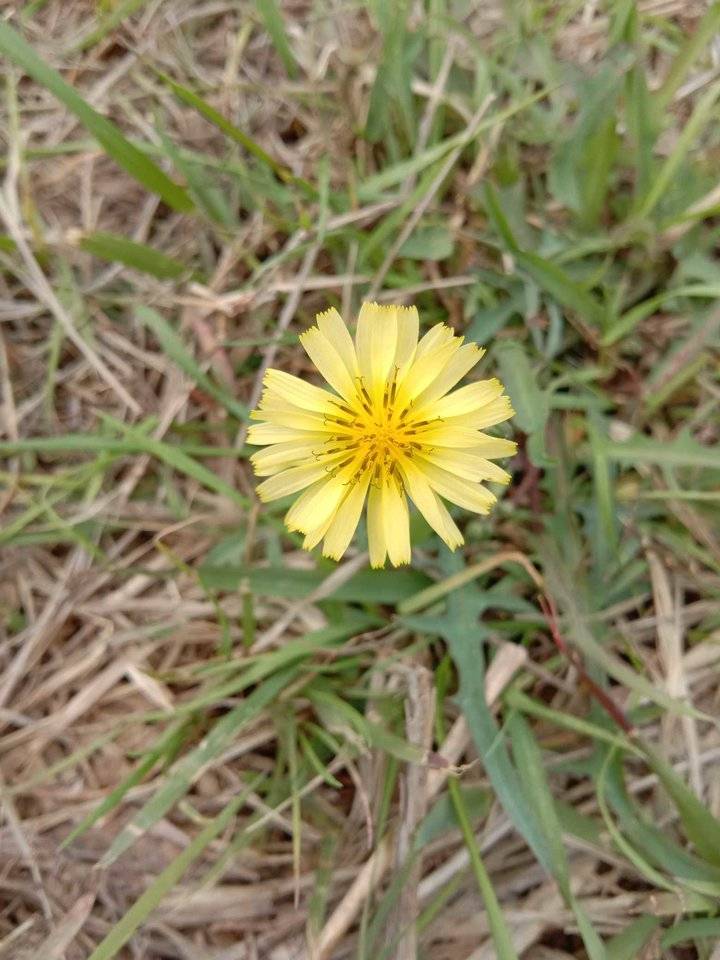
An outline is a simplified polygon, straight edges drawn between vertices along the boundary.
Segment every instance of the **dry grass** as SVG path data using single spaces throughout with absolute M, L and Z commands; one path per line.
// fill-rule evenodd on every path
M 669 90 L 663 87 L 707 4 L 655 0 L 640 5 L 633 66 L 621 16 L 596 3 L 456 5 L 408 3 L 407 20 L 353 4 L 282 4 L 290 66 L 261 19 L 271 3 L 148 1 L 97 37 L 92 32 L 119 6 L 51 0 L 4 10 L 44 60 L 193 192 L 194 212 L 177 213 L 123 172 L 49 92 L 6 61 L 0 317 L 2 415 L 0 607 L 5 623 L 0 650 L 0 960 L 84 960 L 148 889 L 148 912 L 106 956 L 147 960 L 338 960 L 355 957 L 487 960 L 502 955 L 479 896 L 478 851 L 516 953 L 527 960 L 586 957 L 582 916 L 607 946 L 597 957 L 710 957 L 718 926 L 673 945 L 666 932 L 679 922 L 713 919 L 720 887 L 716 835 L 719 802 L 720 547 L 717 486 L 719 420 L 716 187 L 717 130 L 699 123 L 656 210 L 632 214 L 648 157 L 652 185 L 717 76 L 717 37 L 699 45 Z M 331 301 L 351 314 L 369 290 L 386 299 L 416 300 L 428 322 L 443 316 L 474 339 L 520 344 L 521 444 L 513 488 L 489 523 L 466 522 L 467 551 L 456 564 L 421 531 L 413 572 L 366 578 L 361 547 L 337 568 L 304 553 L 282 530 L 281 512 L 255 503 L 239 404 L 253 405 L 266 365 L 309 373 L 294 334 Z M 607 102 L 618 112 L 617 145 L 602 134 L 580 167 L 560 157 L 583 99 L 583 78 L 599 78 L 609 65 L 627 76 Z M 82 243 L 100 232 L 126 237 L 180 262 L 182 275 L 171 280 L 92 256 Z M 198 92 L 273 158 L 280 177 L 174 95 L 160 72 Z M 607 149 L 609 172 L 596 214 L 574 210 L 564 186 Z M 551 852 L 543 867 L 506 798 L 519 783 Z M 488 178 L 522 247 L 556 260 L 560 280 L 522 260 L 481 188 Z M 612 321 L 671 288 L 704 283 L 708 291 L 665 296 L 612 340 Z M 672 765 L 699 800 L 700 814 L 658 777 L 649 749 Z M 383 186 L 372 178 L 457 135 L 435 160 L 403 168 Z M 639 74 L 665 109 L 637 121 Z M 615 311 L 606 329 L 582 311 L 578 291 Z M 189 861 L 161 897 L 156 878 L 183 854 Z M 68 834 L 110 796 L 106 812 L 67 846 Z M 534 783 L 525 734 L 537 747 L 546 785 Z M 151 307 L 169 325 L 158 332 L 137 307 Z M 621 441 L 639 438 L 649 446 L 627 455 Z M 614 938 L 635 922 L 636 946 Z M 239 795 L 242 804 L 203 834 Z M 462 835 L 462 805 L 476 839 Z M 519 289 L 521 305 L 502 313 Z

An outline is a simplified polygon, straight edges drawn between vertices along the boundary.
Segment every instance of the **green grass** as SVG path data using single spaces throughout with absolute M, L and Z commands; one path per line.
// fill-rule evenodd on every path
M 266 0 L 219 12 L 176 2 L 99 4 L 90 21 L 47 0 L 0 24 L 7 157 L 0 245 L 0 378 L 5 386 L 0 444 L 1 609 L 8 642 L 0 676 L 0 793 L 12 837 L 30 839 L 0 878 L 0 954 L 62 947 L 62 919 L 90 866 L 114 894 L 98 898 L 66 957 L 213 957 L 250 935 L 259 956 L 358 957 L 469 956 L 484 942 L 487 955 L 515 959 L 531 944 L 594 960 L 655 956 L 709 958 L 720 927 L 717 683 L 720 618 L 720 275 L 717 215 L 718 95 L 710 51 L 720 20 L 720 5 L 679 18 L 620 0 L 587 17 L 572 0 L 478 5 L 429 0 L 423 19 L 409 3 L 332 4 L 300 16 L 292 5 Z M 481 370 L 503 378 L 517 414 L 506 432 L 520 441 L 511 484 L 488 520 L 455 513 L 467 545 L 453 556 L 415 516 L 412 568 L 379 572 L 305 555 L 281 522 L 286 504 L 257 504 L 244 436 L 263 361 L 312 377 L 295 336 L 329 305 L 354 312 L 375 284 L 390 302 L 412 289 L 424 329 L 442 319 L 488 349 Z M 489 702 L 486 684 L 508 643 L 524 647 L 528 657 Z M 427 796 L 416 823 L 400 817 L 417 766 L 428 769 Z M 420 703 L 435 714 L 431 741 L 415 743 L 409 719 Z M 100 370 L 112 371 L 139 407 L 136 414 Z M 444 764 L 460 716 L 468 737 Z M 45 917 L 27 891 L 38 885 L 49 905 Z M 117 71 L 125 45 L 141 53 Z

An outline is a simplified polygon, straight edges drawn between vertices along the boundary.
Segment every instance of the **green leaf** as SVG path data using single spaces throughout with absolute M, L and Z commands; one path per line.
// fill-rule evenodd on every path
M 574 280 L 558 265 L 534 253 L 525 251 L 517 251 L 514 255 L 519 268 L 526 273 L 547 293 L 563 306 L 575 312 L 588 323 L 602 329 L 606 325 L 607 312 L 597 299 Z
M 585 151 L 585 165 L 582 172 L 581 187 L 582 204 L 580 213 L 583 224 L 590 228 L 596 226 L 602 213 L 608 191 L 611 176 L 620 143 L 620 138 L 617 132 L 617 120 L 612 104 L 605 104 L 608 113 L 593 136 L 589 139 Z
M 716 446 L 704 446 L 684 432 L 672 440 L 662 441 L 646 436 L 638 436 L 625 441 L 613 441 L 604 438 L 601 442 L 603 451 L 609 459 L 633 465 L 637 463 L 679 467 L 708 468 L 720 471 L 720 449 Z
M 371 142 L 391 139 L 398 127 L 408 142 L 414 141 L 414 121 L 411 90 L 411 64 L 409 55 L 412 50 L 407 28 L 408 0 L 395 0 L 390 4 L 383 5 L 380 27 L 383 35 L 383 48 L 370 97 L 364 135 Z
M 248 504 L 248 498 L 239 493 L 237 489 L 199 462 L 178 447 L 150 437 L 146 437 L 139 433 L 136 428 L 129 427 L 115 420 L 114 424 L 129 440 L 137 443 L 139 448 L 167 464 L 179 472 L 191 477 L 196 480 L 208 489 L 228 498 L 232 502 L 245 508 Z
M 645 747 L 644 752 L 648 763 L 658 776 L 677 808 L 686 833 L 700 855 L 713 864 L 720 865 L 720 822 L 686 785 L 671 766 L 649 747 Z
M 488 214 L 496 230 L 502 239 L 508 251 L 515 254 L 521 249 L 516 239 L 509 220 L 505 214 L 500 201 L 499 195 L 491 183 L 488 180 L 485 185 L 485 203 Z
M 576 581 L 562 561 L 555 545 L 548 540 L 543 540 L 541 546 L 548 587 L 557 600 L 565 618 L 565 628 L 568 637 L 576 646 L 582 654 L 616 680 L 641 697 L 647 699 L 675 715 L 687 715 L 705 719 L 710 719 L 684 701 L 674 699 L 645 676 L 637 672 L 617 655 L 596 639 L 590 626 L 591 622 L 581 605 L 581 597 L 578 592 Z
M 240 566 L 200 566 L 201 581 L 207 589 L 230 591 L 236 590 L 245 578 L 253 594 L 298 599 L 304 598 L 322 583 L 332 571 L 328 569 L 300 569 L 284 567 L 254 567 L 244 565 Z M 380 571 L 362 570 L 332 592 L 333 599 L 357 603 L 393 604 L 412 596 L 429 584 L 429 578 L 419 571 L 407 568 Z
M 720 933 L 720 917 L 706 917 L 679 921 L 661 937 L 661 949 L 668 950 L 679 943 L 692 940 L 712 938 L 716 943 Z
M 140 762 L 130 774 L 95 807 L 71 832 L 61 844 L 60 849 L 63 849 L 85 832 L 106 814 L 116 808 L 131 788 L 139 784 L 161 758 L 173 756 L 180 747 L 186 734 L 185 720 L 172 725 L 142 758 Z
M 188 268 L 181 262 L 145 244 L 139 243 L 118 235 L 102 232 L 85 234 L 79 241 L 80 248 L 96 257 L 112 262 L 118 262 L 161 279 L 176 279 L 188 272 Z
M 403 244 L 398 252 L 398 257 L 406 257 L 410 259 L 436 261 L 444 260 L 452 255 L 454 248 L 454 241 L 451 233 L 448 228 L 439 225 L 420 228 L 413 233 Z
M 606 949 L 608 960 L 636 960 L 641 954 L 642 949 L 659 925 L 661 920 L 657 917 L 648 915 L 640 917 L 631 923 L 622 931 L 606 942 Z
M 545 429 L 549 411 L 548 397 L 538 386 L 536 375 L 530 365 L 526 349 L 516 340 L 499 341 L 494 349 L 503 382 L 507 389 L 515 412 L 515 421 L 518 427 L 526 433 L 531 434 Z
M 149 0 L 121 0 L 115 4 L 102 7 L 98 4 L 98 9 L 105 9 L 109 11 L 97 26 L 88 33 L 80 37 L 70 48 L 74 51 L 82 51 L 94 46 L 119 26 L 122 22 L 144 6 Z
M 597 779 L 598 806 L 615 843 L 650 883 L 661 888 L 673 890 L 679 885 L 703 896 L 717 897 L 720 892 L 720 869 L 694 856 L 674 842 L 662 831 L 644 818 L 630 798 L 624 783 L 620 754 L 613 748 L 609 748 Z M 606 801 L 611 804 L 618 818 L 618 824 L 613 823 Z M 606 753 L 603 747 L 599 757 Z
M 178 149 L 161 127 L 157 129 L 165 152 L 187 181 L 189 193 L 199 210 L 203 212 L 209 220 L 229 230 L 236 228 L 236 218 L 217 181 L 217 172 L 208 170 L 206 166 L 188 157 L 186 152 Z
M 463 713 L 491 784 L 502 806 L 541 864 L 550 872 L 551 861 L 547 843 L 541 829 L 534 806 L 524 791 L 517 771 L 510 758 L 492 713 L 486 701 L 484 680 L 485 664 L 483 645 L 485 631 L 479 618 L 491 601 L 478 591 L 474 584 L 468 583 L 456 588 L 448 597 L 448 612 L 434 621 L 436 632 L 446 638 L 450 654 L 455 665 L 460 684 L 456 700 Z M 454 555 L 445 556 L 444 568 L 456 577 L 463 575 L 462 560 Z
M 161 197 L 169 206 L 184 213 L 193 209 L 193 203 L 186 190 L 173 181 L 144 153 L 130 143 L 112 122 L 98 113 L 52 68 L 43 61 L 23 38 L 4 21 L 0 21 L 0 51 L 22 69 L 37 82 L 46 88 L 72 112 L 101 145 L 112 159 L 147 189 Z

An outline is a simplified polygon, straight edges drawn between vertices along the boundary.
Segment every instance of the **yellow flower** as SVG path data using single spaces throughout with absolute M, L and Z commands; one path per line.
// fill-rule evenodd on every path
M 303 491 L 285 516 L 288 529 L 305 533 L 304 548 L 311 549 L 323 539 L 323 555 L 338 560 L 343 556 L 355 532 L 366 498 L 370 561 L 373 567 L 383 567 L 387 555 L 394 566 L 410 563 L 411 556 L 407 495 L 451 550 L 463 543 L 463 537 L 440 497 L 475 513 L 486 514 L 496 499 L 481 481 L 508 483 L 510 475 L 488 459 L 513 455 L 515 443 L 480 432 L 514 415 L 498 379 L 473 382 L 451 393 L 452 389 L 479 360 L 485 351 L 459 337 L 446 324 L 437 324 L 418 341 L 419 321 L 417 308 L 364 303 L 359 314 L 355 342 L 335 308 L 318 315 L 316 324 L 299 337 L 308 355 L 334 392 L 314 386 L 286 372 L 269 368 L 264 377 L 265 390 L 252 418 L 263 422 L 249 428 L 248 443 L 266 447 L 250 458 L 257 475 L 267 477 L 256 489 L 261 500 L 268 501 Z

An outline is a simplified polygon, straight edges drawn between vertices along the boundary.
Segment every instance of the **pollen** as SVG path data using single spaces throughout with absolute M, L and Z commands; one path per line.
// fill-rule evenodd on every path
M 451 550 L 461 545 L 464 539 L 442 500 L 481 514 L 489 511 L 496 498 L 482 481 L 509 482 L 509 476 L 492 459 L 514 454 L 515 443 L 483 433 L 484 429 L 508 419 L 513 412 L 499 380 L 475 381 L 453 392 L 452 388 L 476 365 L 484 352 L 474 344 L 466 343 L 447 326 L 440 323 L 419 339 L 419 317 L 416 308 L 364 304 L 359 314 L 354 341 L 340 315 L 333 309 L 317 316 L 316 325 L 301 335 L 302 346 L 331 389 L 323 389 L 277 369 L 267 370 L 260 404 L 250 417 L 261 422 L 249 428 L 248 442 L 265 447 L 251 457 L 256 474 L 265 478 L 256 491 L 264 502 L 299 492 L 285 519 L 288 529 L 305 534 L 304 546 L 310 550 L 322 540 L 324 555 L 339 560 L 349 546 L 367 500 L 368 539 L 371 565 L 383 566 L 387 557 L 394 566 L 411 562 L 408 497 Z

